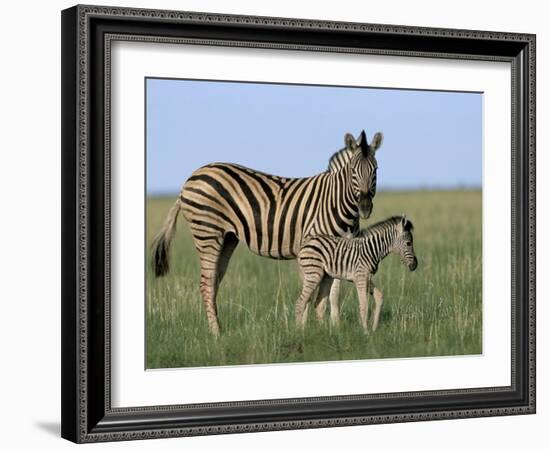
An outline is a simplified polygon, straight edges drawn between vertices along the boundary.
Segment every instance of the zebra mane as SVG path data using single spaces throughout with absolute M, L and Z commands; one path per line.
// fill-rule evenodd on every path
M 356 150 L 345 147 L 333 153 L 329 160 L 328 166 L 326 172 L 332 172 L 336 171 L 342 167 L 346 163 L 351 159 Z
M 366 228 L 361 230 L 360 235 L 363 237 L 365 237 L 386 229 L 396 227 L 404 218 L 407 228 L 407 230 L 412 231 L 414 230 L 413 223 L 408 218 L 403 215 L 401 216 L 393 216 L 381 221 L 371 225 Z

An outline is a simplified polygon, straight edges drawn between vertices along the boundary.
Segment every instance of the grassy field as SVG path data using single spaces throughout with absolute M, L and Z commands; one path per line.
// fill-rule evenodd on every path
M 336 330 L 329 325 L 328 314 L 325 323 L 317 323 L 312 309 L 304 335 L 294 328 L 294 306 L 301 289 L 296 261 L 276 261 L 254 255 L 242 244 L 236 249 L 220 289 L 217 301 L 222 334 L 218 340 L 209 335 L 205 313 L 198 289 L 199 279 L 198 258 L 184 219 L 180 216 L 171 259 L 171 273 L 157 280 L 148 269 L 146 301 L 147 323 L 146 356 L 148 368 L 158 368 L 317 361 L 475 354 L 482 352 L 482 314 L 481 191 L 427 192 L 381 192 L 376 195 L 373 215 L 368 224 L 405 211 L 415 226 L 415 250 L 420 264 L 415 272 L 409 272 L 395 256 L 389 255 L 381 264 L 374 283 L 383 291 L 385 300 L 380 325 L 376 333 L 365 337 L 359 323 L 357 298 L 353 284 L 343 282 L 341 294 L 341 324 Z M 148 247 L 175 198 L 162 199 L 149 199 L 147 205 L 147 240 Z

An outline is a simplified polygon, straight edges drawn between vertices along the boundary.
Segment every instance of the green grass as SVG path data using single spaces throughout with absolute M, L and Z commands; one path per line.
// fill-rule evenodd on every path
M 410 272 L 392 254 L 382 262 L 374 279 L 375 285 L 383 291 L 385 301 L 378 330 L 365 337 L 359 323 L 357 298 L 353 284 L 343 282 L 341 293 L 341 322 L 339 328 L 332 328 L 327 317 L 324 323 L 317 323 L 312 308 L 309 314 L 309 321 L 303 334 L 294 327 L 294 308 L 301 286 L 295 261 L 276 261 L 254 255 L 241 243 L 234 254 L 216 300 L 223 334 L 217 339 L 210 335 L 198 288 L 199 278 L 198 258 L 184 219 L 180 215 L 171 258 L 171 271 L 166 277 L 155 279 L 150 269 L 147 276 L 147 318 L 146 355 L 148 368 L 158 368 L 363 359 L 476 354 L 482 351 L 481 191 L 431 192 L 381 193 L 376 195 L 374 212 L 367 224 L 405 212 L 415 225 L 414 248 L 420 264 L 415 272 Z M 149 199 L 147 205 L 147 246 L 159 229 L 174 198 L 164 199 Z

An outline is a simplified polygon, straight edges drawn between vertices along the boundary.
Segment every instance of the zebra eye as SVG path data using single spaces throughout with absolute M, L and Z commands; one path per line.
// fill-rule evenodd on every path
M 410 247 L 411 246 L 411 242 L 406 242 L 406 245 Z

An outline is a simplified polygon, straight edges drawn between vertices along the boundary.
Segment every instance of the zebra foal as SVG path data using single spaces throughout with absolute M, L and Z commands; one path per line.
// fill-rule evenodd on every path
M 413 223 L 404 216 L 394 216 L 375 224 L 360 232 L 357 237 L 351 238 L 320 235 L 312 236 L 306 240 L 297 257 L 303 280 L 302 292 L 296 303 L 296 320 L 297 326 L 304 328 L 307 316 L 307 307 L 313 291 L 319 286 L 319 291 L 316 302 L 317 315 L 320 319 L 324 314 L 324 309 L 333 279 L 353 281 L 356 287 L 359 301 L 360 320 L 366 334 L 368 330 L 367 322 L 368 310 L 368 294 L 374 295 L 375 305 L 373 323 L 373 332 L 377 328 L 384 296 L 373 284 L 372 277 L 376 272 L 379 264 L 389 253 L 396 253 L 411 272 L 417 268 L 417 259 L 414 252 L 412 231 Z M 331 316 L 334 324 L 338 317 L 338 298 L 331 298 Z

